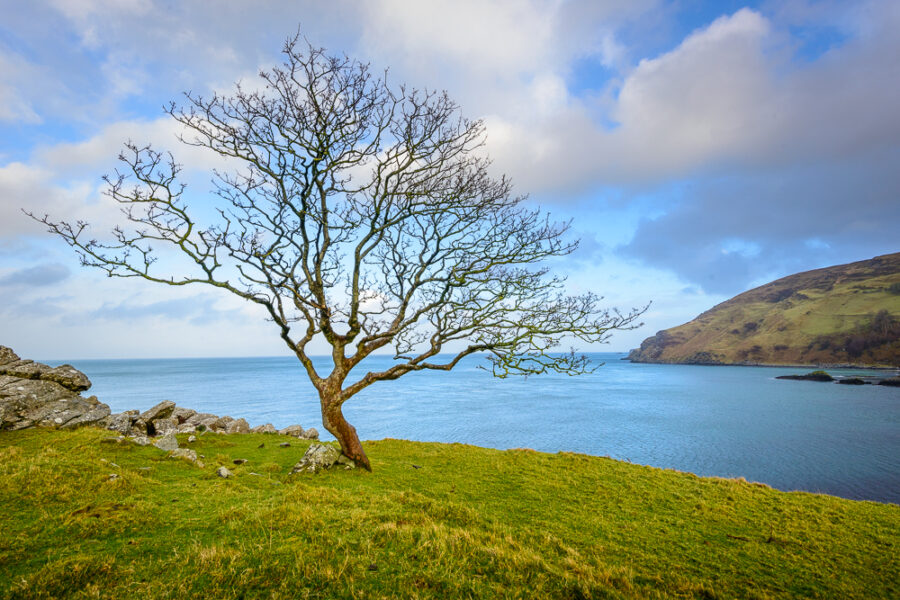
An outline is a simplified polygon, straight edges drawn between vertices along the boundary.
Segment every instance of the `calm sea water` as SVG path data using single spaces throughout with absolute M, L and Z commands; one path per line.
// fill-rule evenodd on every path
M 573 451 L 710 476 L 742 477 L 781 489 L 823 492 L 848 498 L 900 503 L 900 389 L 777 380 L 774 376 L 804 369 L 687 366 L 634 364 L 621 360 L 622 354 L 596 354 L 593 358 L 607 363 L 594 374 L 578 377 L 552 375 L 499 380 L 477 367 L 479 359 L 472 359 L 449 373 L 414 373 L 392 382 L 378 382 L 346 403 L 344 413 L 364 439 L 399 438 L 425 441 L 458 442 L 496 448 L 527 447 L 546 452 Z M 116 412 L 135 408 L 143 410 L 165 399 L 200 411 L 245 418 L 253 425 L 269 422 L 280 428 L 294 423 L 318 428 L 324 440 L 330 438 L 321 426 L 317 397 L 295 358 L 244 358 L 236 359 L 87 360 L 69 361 L 89 376 L 94 385 L 91 391 Z M 368 368 L 383 368 L 392 363 L 389 357 L 375 357 Z M 833 370 L 834 375 L 865 372 Z M 319 359 L 324 373 L 328 359 Z

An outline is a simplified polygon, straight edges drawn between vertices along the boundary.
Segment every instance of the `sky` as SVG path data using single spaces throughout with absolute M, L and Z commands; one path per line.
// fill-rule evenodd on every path
M 620 0 L 413 0 L 216 2 L 197 0 L 0 0 L 0 343 L 31 359 L 286 355 L 276 330 L 254 306 L 207 288 L 176 288 L 114 278 L 80 267 L 72 250 L 22 213 L 23 209 L 64 219 L 89 221 L 101 232 L 116 223 L 117 211 L 103 194 L 102 175 L 113 172 L 124 141 L 149 142 L 190 162 L 192 187 L 202 194 L 211 163 L 177 143 L 174 125 L 161 108 L 185 92 L 230 91 L 237 80 L 253 86 L 259 70 L 279 64 L 282 43 L 299 29 L 312 44 L 359 59 L 410 87 L 446 90 L 467 117 L 484 119 L 494 169 L 511 177 L 517 192 L 561 221 L 571 220 L 581 247 L 554 267 L 573 292 L 597 291 L 608 305 L 626 309 L 651 303 L 640 330 L 616 333 L 607 345 L 580 349 L 624 352 L 659 330 L 680 324 L 737 293 L 791 273 L 900 252 L 900 1 L 781 0 L 768 2 Z

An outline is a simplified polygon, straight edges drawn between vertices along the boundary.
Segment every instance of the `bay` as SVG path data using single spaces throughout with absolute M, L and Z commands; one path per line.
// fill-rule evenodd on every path
M 501 449 L 525 447 L 545 452 L 572 451 L 709 476 L 741 477 L 780 489 L 819 492 L 850 498 L 900 503 L 900 392 L 897 388 L 776 380 L 776 375 L 806 372 L 802 369 L 636 364 L 621 360 L 622 353 L 596 353 L 591 358 L 606 363 L 593 374 L 576 377 L 553 375 L 498 379 L 479 368 L 480 358 L 467 359 L 452 372 L 415 372 L 393 382 L 378 382 L 347 402 L 344 413 L 363 439 L 397 438 L 450 443 L 457 442 Z M 323 439 L 333 439 L 322 429 L 317 396 L 298 361 L 292 357 L 240 358 L 46 361 L 53 364 L 69 362 L 87 374 L 94 385 L 91 391 L 115 411 L 146 409 L 165 399 L 199 411 L 245 418 L 253 425 L 269 422 L 280 428 L 295 423 L 319 429 Z M 372 357 L 363 365 L 367 370 L 387 368 L 391 357 Z M 864 370 L 828 370 L 835 375 L 867 374 Z M 321 373 L 327 373 L 328 357 L 315 359 Z

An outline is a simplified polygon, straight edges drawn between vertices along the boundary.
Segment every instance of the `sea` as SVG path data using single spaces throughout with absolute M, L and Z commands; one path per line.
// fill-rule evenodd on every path
M 857 499 L 900 504 L 900 389 L 874 385 L 854 386 L 804 381 L 776 380 L 777 375 L 807 372 L 801 368 L 631 364 L 619 353 L 590 354 L 597 370 L 577 377 L 556 374 L 498 379 L 490 374 L 482 357 L 470 357 L 451 372 L 417 372 L 393 381 L 377 382 L 345 403 L 343 412 L 364 440 L 390 438 L 467 444 L 500 449 L 529 448 L 543 452 L 575 452 L 708 476 L 743 478 L 787 491 L 800 490 Z M 252 426 L 269 422 L 279 428 L 294 424 L 317 428 L 323 439 L 334 439 L 321 427 L 318 398 L 299 362 L 293 357 L 145 359 L 46 361 L 51 364 L 69 363 L 86 373 L 93 383 L 92 393 L 116 412 L 132 409 L 144 410 L 166 399 L 199 411 L 245 418 Z M 371 357 L 350 374 L 351 379 L 394 364 L 390 356 Z M 892 374 L 856 369 L 833 369 L 833 376 Z M 314 359 L 320 373 L 328 373 L 328 356 Z

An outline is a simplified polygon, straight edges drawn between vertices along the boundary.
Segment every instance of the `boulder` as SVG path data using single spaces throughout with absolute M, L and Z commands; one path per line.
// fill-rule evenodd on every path
M 177 448 L 171 452 L 171 458 L 183 458 L 193 462 L 197 462 L 197 454 L 195 450 L 184 448 Z
M 90 388 L 90 382 L 86 376 L 69 365 L 54 367 L 21 359 L 8 347 L 0 346 L 0 429 L 18 430 L 31 427 L 72 428 L 84 425 L 104 425 L 110 413 L 110 408 L 93 396 L 85 398 L 78 393 Z
M 136 420 L 140 413 L 136 410 L 123 411 L 125 412 L 110 415 L 107 419 L 106 424 L 106 428 L 112 431 L 116 431 L 124 435 L 129 435 L 131 432 L 133 422 Z
M 302 437 L 306 431 L 299 425 L 291 425 L 278 431 L 279 434 L 284 435 L 295 437 Z
M 132 422 L 131 429 L 132 434 L 139 435 L 148 435 L 148 423 L 141 418 L 137 418 Z
M 151 423 L 156 420 L 166 418 L 171 416 L 176 406 L 174 402 L 170 401 L 163 401 L 144 412 L 140 414 L 140 419 L 147 423 Z
M 879 381 L 878 385 L 884 386 L 895 387 L 900 387 L 900 377 L 892 377 Z
M 170 417 L 165 418 L 159 418 L 152 421 L 152 426 L 154 431 L 154 435 L 161 436 L 159 435 L 164 435 L 170 432 L 176 432 L 178 428 L 178 424 L 177 419 Z
M 151 445 L 152 442 L 148 436 L 142 435 L 134 435 L 131 439 L 133 443 L 140 446 L 144 446 Z
M 232 472 L 227 468 L 223 466 L 221 466 L 217 469 L 216 473 L 219 477 L 224 478 L 228 478 L 232 476 Z
M 197 414 L 197 411 L 188 408 L 176 407 L 173 411 L 171 415 L 172 418 L 176 419 L 179 425 L 185 424 L 192 417 Z
M 267 423 L 263 425 L 259 425 L 255 427 L 250 430 L 251 433 L 265 433 L 269 434 L 278 433 L 278 431 L 271 423 Z
M 153 444 L 158 448 L 167 451 L 173 451 L 179 448 L 177 440 L 175 436 L 174 432 L 170 432 L 159 439 Z
M 195 426 L 200 424 L 206 420 L 217 420 L 219 416 L 209 413 L 196 413 L 189 417 L 186 421 L 187 424 L 195 425 Z
M 196 429 L 201 431 L 208 430 L 215 431 L 214 426 L 219 422 L 219 417 L 212 415 L 214 416 L 207 417 L 203 419 L 198 423 L 196 425 Z
M 303 435 L 299 436 L 303 439 L 317 440 L 319 439 L 319 435 L 318 431 L 314 428 L 310 428 L 304 431 Z
M 250 431 L 249 423 L 243 418 L 239 418 L 228 423 L 225 427 L 225 432 L 229 434 L 238 433 L 249 433 Z
M 207 426 L 214 431 L 225 431 L 228 425 L 235 420 L 234 418 L 226 415 L 218 418 L 210 425 Z
M 305 473 L 317 473 L 322 470 L 331 468 L 340 460 L 342 455 L 339 450 L 332 446 L 320 443 L 313 443 L 309 447 L 301 459 L 292 469 L 290 474 Z

